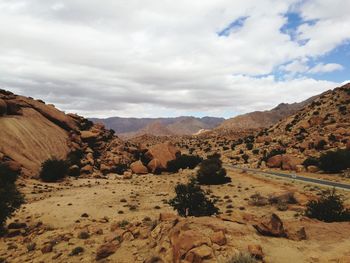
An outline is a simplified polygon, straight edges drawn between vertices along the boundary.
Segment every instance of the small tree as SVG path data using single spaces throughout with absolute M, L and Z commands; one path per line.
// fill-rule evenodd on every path
M 309 201 L 307 205 L 307 209 L 305 213 L 308 217 L 317 219 L 322 221 L 329 222 L 350 221 L 350 210 L 344 208 L 343 202 L 344 202 L 340 195 L 336 194 L 335 189 L 331 190 L 333 191 L 329 191 L 322 194 L 320 200 L 313 200 Z
M 210 156 L 200 164 L 200 166 L 199 170 L 197 174 L 197 180 L 199 184 L 210 185 L 223 184 L 231 181 L 231 178 L 227 177 L 226 175 L 226 171 L 222 166 L 222 162 L 220 159 L 220 155 L 216 154 L 215 154 L 211 156 Z
M 321 156 L 319 160 L 320 165 L 319 166 L 323 171 L 333 173 L 338 173 L 345 169 L 350 168 L 350 150 L 340 149 L 336 150 L 338 151 L 329 151 L 321 155 Z
M 18 209 L 23 202 L 23 198 L 19 191 L 18 191 L 16 187 L 15 182 L 19 174 L 12 171 L 4 164 L 0 164 L 0 237 L 4 232 L 4 224 L 8 218 L 12 215 L 14 211 Z
M 188 184 L 179 184 L 175 187 L 176 197 L 170 200 L 169 203 L 178 213 L 181 216 L 197 216 L 195 217 L 204 216 L 210 216 L 219 212 L 219 210 L 214 204 L 211 200 L 206 197 L 204 192 L 197 183 L 193 177 Z
M 43 163 L 41 168 L 40 175 L 39 175 L 42 180 L 46 182 L 55 182 L 62 179 L 67 175 L 68 169 L 68 165 L 66 161 L 65 160 L 61 160 L 54 158 L 50 159 L 49 159 L 44 162 Z
M 167 164 L 167 170 L 170 172 L 178 172 L 180 168 L 181 169 L 187 169 L 185 168 L 194 169 L 202 160 L 202 158 L 198 156 L 190 155 L 182 155 L 173 160 L 169 161 Z

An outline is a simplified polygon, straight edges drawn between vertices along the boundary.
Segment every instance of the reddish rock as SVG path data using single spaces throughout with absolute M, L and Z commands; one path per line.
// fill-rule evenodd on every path
M 258 224 L 252 226 L 261 234 L 265 236 L 284 237 L 286 237 L 286 232 L 284 228 L 282 220 L 275 214 L 272 214 L 271 216 L 263 218 Z
M 282 169 L 287 170 L 292 170 L 296 171 L 297 167 L 297 165 L 301 165 L 303 161 L 300 158 L 286 154 L 282 155 Z
M 156 159 L 160 160 L 161 168 L 166 170 L 168 161 L 174 160 L 180 153 L 180 152 L 172 143 L 168 142 L 164 143 L 163 143 L 151 146 L 145 154 L 146 157 L 150 160 Z
M 266 162 L 267 167 L 272 168 L 280 168 L 282 164 L 282 155 L 277 155 L 270 157 L 267 162 L 267 164 Z
M 162 169 L 162 165 L 159 159 L 155 158 L 156 159 L 151 160 L 148 164 L 147 166 L 151 173 L 156 173 L 160 171 Z
M 41 252 L 44 254 L 52 252 L 53 248 L 53 244 L 49 243 L 50 244 L 46 244 L 45 246 L 41 248 Z
M 251 255 L 255 258 L 259 260 L 262 260 L 264 256 L 264 254 L 262 250 L 262 247 L 259 245 L 252 244 L 248 245 L 248 250 Z
M 311 173 L 315 173 L 319 171 L 319 168 L 317 166 L 311 165 L 307 167 L 307 171 Z
M 212 242 L 217 244 L 221 246 L 226 244 L 227 242 L 226 236 L 225 235 L 223 231 L 216 231 L 218 232 L 214 232 L 210 237 L 210 238 Z
M 346 149 L 350 150 L 350 137 L 347 141 L 346 145 Z
M 96 253 L 96 260 L 100 260 L 101 259 L 106 258 L 113 254 L 117 251 L 118 247 L 118 245 L 112 242 L 108 243 L 101 245 L 98 249 Z
M 89 131 L 81 131 L 81 138 L 83 141 L 87 141 L 96 140 L 99 135 L 100 134 Z
M 146 168 L 141 161 L 135 161 L 137 162 L 133 162 L 130 166 L 130 170 L 131 169 L 133 173 L 140 174 L 147 174 L 148 172 L 147 166 Z
M 213 258 L 213 249 L 206 245 L 202 245 L 200 246 L 195 248 L 191 250 L 187 253 L 185 258 L 186 262 L 193 263 L 200 263 L 204 261 L 202 260 L 207 260 Z

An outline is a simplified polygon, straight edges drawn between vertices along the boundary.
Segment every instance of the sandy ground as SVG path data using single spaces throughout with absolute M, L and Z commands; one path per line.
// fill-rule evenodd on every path
M 110 222 L 119 222 L 123 220 L 130 222 L 141 222 L 146 216 L 154 220 L 158 218 L 160 212 L 173 212 L 172 208 L 165 202 L 174 196 L 174 186 L 180 182 L 185 182 L 196 172 L 186 170 L 178 174 L 149 175 L 135 176 L 132 180 L 112 179 L 88 179 L 68 180 L 62 183 L 44 184 L 34 180 L 26 181 L 21 190 L 26 193 L 27 202 L 10 221 L 17 220 L 28 224 L 41 221 L 50 230 L 32 238 L 39 246 L 53 235 L 63 234 L 72 235 L 72 239 L 68 243 L 56 245 L 53 253 L 43 254 L 39 248 L 31 252 L 27 252 L 25 240 L 16 238 L 0 239 L 0 258 L 6 258 L 8 262 L 94 262 L 96 246 L 101 244 L 109 230 Z M 290 205 L 287 211 L 280 211 L 274 206 L 270 205 L 259 207 L 247 204 L 252 194 L 259 193 L 263 196 L 290 191 L 294 191 L 311 196 L 315 196 L 321 187 L 282 179 L 228 171 L 229 176 L 233 179 L 231 184 L 202 187 L 218 200 L 217 205 L 223 214 L 221 216 L 234 219 L 236 214 L 248 214 L 255 220 L 264 215 L 275 212 L 285 221 L 292 226 L 305 226 L 309 238 L 304 241 L 294 241 L 283 238 L 273 238 L 260 236 L 249 223 L 243 224 L 231 223 L 227 227 L 229 245 L 245 250 L 248 243 L 258 243 L 263 247 L 266 262 L 278 263 L 301 262 L 346 262 L 339 259 L 350 255 L 350 223 L 336 223 L 328 224 L 304 218 L 302 214 L 303 207 L 299 205 Z M 152 253 L 147 246 L 147 241 L 134 240 L 128 244 L 122 246 L 115 255 L 111 256 L 107 262 L 141 262 Z M 104 235 L 96 235 L 85 241 L 76 238 L 77 232 L 83 228 L 102 228 Z M 82 256 L 74 257 L 66 256 L 77 244 L 87 248 Z M 233 234 L 238 227 L 243 234 L 237 237 Z M 339 192 L 349 199 L 350 192 Z M 63 255 L 53 259 L 59 252 Z M 82 217 L 85 212 L 88 216 Z M 10 245 L 16 244 L 15 248 Z

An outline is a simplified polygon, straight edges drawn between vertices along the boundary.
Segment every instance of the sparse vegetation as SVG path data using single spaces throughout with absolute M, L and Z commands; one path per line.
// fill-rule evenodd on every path
M 185 168 L 194 169 L 202 160 L 203 159 L 198 156 L 192 155 L 182 155 L 180 156 L 174 160 L 169 161 L 167 165 L 168 167 L 168 171 L 171 172 L 178 172 L 180 168 L 181 169 L 187 169 Z
M 210 185 L 223 184 L 231 181 L 231 179 L 230 178 L 226 176 L 226 171 L 222 166 L 222 162 L 220 159 L 220 155 L 216 154 L 215 154 L 211 156 L 210 156 L 200 164 L 200 168 L 197 174 L 197 180 L 199 184 Z
M 308 217 L 317 219 L 322 221 L 329 222 L 333 222 L 350 221 L 350 210 L 344 208 L 344 201 L 341 196 L 336 193 L 335 189 L 331 190 L 333 191 L 328 191 L 321 194 L 321 198 L 318 200 L 313 200 L 309 201 L 307 205 L 307 209 L 305 213 Z
M 323 171 L 331 173 L 338 173 L 349 168 L 350 168 L 350 151 L 348 150 L 343 149 L 339 149 L 336 151 L 329 151 L 321 155 L 322 156 L 318 159 L 320 164 L 319 166 Z
M 39 175 L 42 180 L 46 182 L 55 182 L 64 178 L 67 174 L 68 170 L 68 166 L 67 161 L 54 158 L 50 159 L 49 159 L 44 162 L 43 163 L 41 168 L 40 175 Z
M 19 208 L 23 201 L 23 197 L 17 189 L 15 183 L 18 176 L 18 173 L 12 171 L 4 164 L 0 164 L 0 237 L 5 232 L 4 228 L 4 224 L 9 217 Z
M 210 199 L 207 198 L 204 192 L 197 183 L 193 177 L 188 184 L 179 184 L 175 187 L 176 197 L 170 200 L 169 203 L 178 213 L 179 215 L 184 217 L 191 216 L 208 216 L 219 213 L 219 210 Z

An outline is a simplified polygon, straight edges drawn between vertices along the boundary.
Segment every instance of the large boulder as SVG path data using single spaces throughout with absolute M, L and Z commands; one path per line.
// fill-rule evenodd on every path
M 89 141 L 96 140 L 99 135 L 98 133 L 95 133 L 91 131 L 81 131 L 81 139 L 84 141 Z
M 153 159 L 149 162 L 147 166 L 151 173 L 157 173 L 162 169 L 162 165 L 159 159 L 155 158 L 156 159 Z
M 350 150 L 350 137 L 347 141 L 346 145 L 346 149 Z
M 273 215 L 262 218 L 258 224 L 252 226 L 261 234 L 265 236 L 281 237 L 285 237 L 288 235 L 287 234 L 284 228 L 282 220 L 275 214 L 271 214 Z
M 150 159 L 148 160 L 158 159 L 160 163 L 160 167 L 163 169 L 167 169 L 167 163 L 172 160 L 176 159 L 181 153 L 179 149 L 176 148 L 173 144 L 169 142 L 164 142 L 166 143 L 163 143 L 151 146 L 145 154 L 146 158 Z
M 148 172 L 147 166 L 146 168 L 141 161 L 135 161 L 137 162 L 133 162 L 130 166 L 130 170 L 131 169 L 133 173 L 138 174 L 147 174 Z
M 296 171 L 297 170 L 297 166 L 302 164 L 303 163 L 302 159 L 301 159 L 297 157 L 286 154 L 282 155 L 282 169 L 285 170 L 292 170 Z
M 7 106 L 6 102 L 2 99 L 0 99 L 0 116 L 2 116 L 6 114 L 7 112 Z
M 280 168 L 282 164 L 282 155 L 277 155 L 270 157 L 267 161 L 266 165 L 268 166 L 266 167 L 273 168 Z

